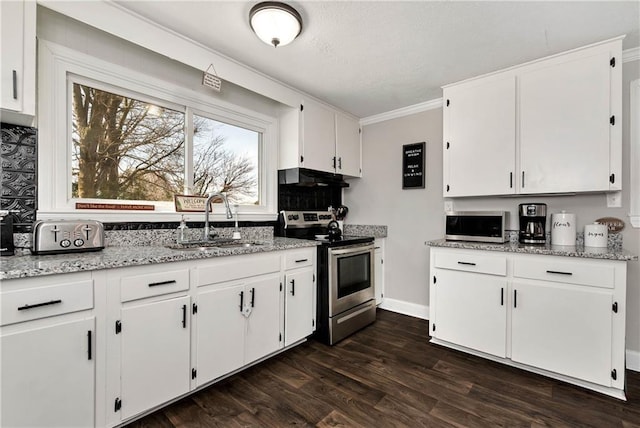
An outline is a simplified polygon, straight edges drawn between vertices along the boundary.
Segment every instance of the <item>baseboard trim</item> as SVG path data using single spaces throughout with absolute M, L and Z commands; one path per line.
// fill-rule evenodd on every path
M 640 372 L 640 352 L 627 349 L 626 352 L 626 367 L 627 369 L 635 371 Z
M 393 299 L 388 298 L 384 298 L 379 306 L 382 310 L 383 309 L 402 314 L 422 319 L 428 319 L 429 315 L 429 307 L 426 305 L 421 305 L 404 301 Z

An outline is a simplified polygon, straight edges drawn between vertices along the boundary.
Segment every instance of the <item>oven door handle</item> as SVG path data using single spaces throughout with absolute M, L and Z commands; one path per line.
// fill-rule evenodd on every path
M 356 245 L 347 247 L 339 248 L 333 249 L 335 248 L 329 248 L 330 254 L 336 256 L 341 256 L 348 255 L 350 256 L 355 255 L 364 254 L 375 251 L 372 243 L 367 245 Z

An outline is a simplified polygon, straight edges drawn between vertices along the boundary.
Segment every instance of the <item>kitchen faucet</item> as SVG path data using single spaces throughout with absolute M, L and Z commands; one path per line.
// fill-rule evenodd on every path
M 209 195 L 205 203 L 205 224 L 203 234 L 203 241 L 208 241 L 210 237 L 209 215 L 211 210 L 210 207 L 211 201 L 216 197 L 220 197 L 222 198 L 226 208 L 226 215 L 227 219 L 232 219 L 233 217 L 227 198 L 225 194 L 221 192 L 213 192 L 209 194 Z

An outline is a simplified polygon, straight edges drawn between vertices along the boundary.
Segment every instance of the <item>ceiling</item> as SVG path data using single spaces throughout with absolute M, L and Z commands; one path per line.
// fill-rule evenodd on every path
M 266 45 L 253 34 L 248 23 L 249 10 L 258 1 L 210 1 L 125 0 L 116 2 L 121 6 L 205 45 L 219 52 L 356 116 L 362 118 L 440 98 L 443 85 L 627 33 L 623 49 L 640 47 L 640 1 L 542 1 L 532 2 L 510 1 L 295 1 L 287 2 L 300 12 L 304 25 L 301 35 L 289 45 L 277 48 Z

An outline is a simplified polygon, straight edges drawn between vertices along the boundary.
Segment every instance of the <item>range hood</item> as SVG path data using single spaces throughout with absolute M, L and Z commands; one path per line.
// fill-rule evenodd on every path
M 278 170 L 278 183 L 281 185 L 290 185 L 306 187 L 317 187 L 321 186 L 342 187 L 349 187 L 349 183 L 345 182 L 342 175 L 313 170 L 302 168 L 290 168 L 292 169 Z

